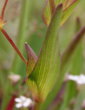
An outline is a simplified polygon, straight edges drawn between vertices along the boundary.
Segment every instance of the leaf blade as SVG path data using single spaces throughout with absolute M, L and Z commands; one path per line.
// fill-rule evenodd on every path
M 39 58 L 35 67 L 34 70 L 30 76 L 31 80 L 34 80 L 36 83 L 39 89 L 40 95 L 41 98 L 42 96 L 42 101 L 43 99 L 44 101 L 47 96 L 49 92 L 50 92 L 54 85 L 58 74 L 59 73 L 60 59 L 59 53 L 59 49 L 58 45 L 59 47 L 58 40 L 58 35 L 57 35 L 61 19 L 62 13 L 62 4 L 61 4 L 57 7 L 56 12 L 52 20 L 51 24 L 50 24 L 46 35 L 46 39 L 45 40 L 41 51 L 40 54 Z

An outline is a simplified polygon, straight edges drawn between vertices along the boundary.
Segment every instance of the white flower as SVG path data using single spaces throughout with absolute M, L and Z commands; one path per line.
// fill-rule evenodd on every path
M 78 84 L 80 85 L 85 84 L 85 75 L 83 74 L 79 75 L 67 75 L 67 79 L 70 80 L 74 81 Z
M 20 96 L 20 97 L 15 99 L 16 105 L 15 104 L 16 108 L 23 108 L 21 107 L 26 108 L 32 105 L 33 103 L 32 99 L 24 97 L 25 96 Z
M 17 83 L 20 79 L 21 78 L 20 75 L 14 74 L 13 73 L 8 76 L 8 77 L 13 83 Z

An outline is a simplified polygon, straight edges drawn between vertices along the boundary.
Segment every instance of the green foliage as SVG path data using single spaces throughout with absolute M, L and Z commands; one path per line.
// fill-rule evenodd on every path
M 82 42 L 81 40 L 77 47 L 73 55 L 72 56 L 70 66 L 71 66 L 69 72 L 71 73 L 69 74 L 78 75 L 82 72 L 83 66 L 83 47 Z M 69 104 L 71 99 L 76 95 L 77 91 L 76 90 L 76 86 L 73 82 L 69 82 L 67 85 L 66 90 L 64 97 L 64 102 L 61 107 L 60 110 L 62 110 L 66 109 L 66 108 Z M 75 28 L 76 32 L 81 28 L 81 24 L 79 18 L 77 18 L 76 23 L 76 24 Z
M 52 20 L 51 24 L 49 26 L 46 36 L 43 46 L 41 51 L 37 62 L 33 71 L 29 77 L 31 80 L 35 82 L 38 88 L 40 96 L 39 96 L 41 100 L 45 100 L 45 99 L 48 94 L 52 89 L 54 85 L 59 72 L 60 61 L 59 58 L 60 60 L 59 55 L 59 50 L 58 37 L 57 33 L 58 35 L 58 31 L 61 19 L 62 13 L 61 15 L 62 5 L 59 5 L 58 8 L 57 8 Z M 29 85 L 29 81 L 28 79 L 28 83 Z
M 77 1 L 67 1 L 67 0 L 48 0 L 48 2 L 46 4 L 44 9 L 44 12 L 43 12 L 43 20 L 44 20 L 44 22 L 46 25 L 49 25 L 50 24 L 51 18 L 52 18 L 53 14 L 54 13 L 55 9 L 59 3 L 62 3 L 63 4 L 63 16 L 62 16 L 61 25 L 63 25 L 67 19 L 69 18 L 69 17 L 72 13 L 74 9 L 80 1 L 80 0 L 77 0 Z M 52 1 L 54 3 L 50 5 L 50 1 Z M 54 8 L 54 11 L 51 11 L 51 8 Z M 54 5 L 53 5 L 54 4 Z M 52 7 L 51 6 L 52 6 Z M 54 7 L 53 7 L 54 6 Z
M 72 13 L 74 9 L 78 4 L 80 1 L 81 0 L 77 0 L 77 1 L 72 4 L 72 5 L 65 9 L 63 15 L 61 24 L 65 23 L 65 22 L 69 17 Z
M 83 48 L 83 43 L 81 39 L 82 39 L 85 32 L 85 27 L 81 28 L 82 26 L 81 27 L 78 21 L 75 27 L 73 24 L 75 24 L 74 17 L 77 15 L 75 14 L 80 15 L 80 13 L 75 13 L 78 12 L 82 12 L 82 10 L 81 9 L 85 2 L 83 0 L 82 5 L 80 0 L 47 0 L 47 2 L 43 10 L 43 17 L 44 23 L 41 20 L 41 12 L 43 5 L 43 1 L 45 4 L 45 0 L 41 1 L 39 0 L 35 2 L 35 0 L 26 0 L 22 2 L 22 6 L 20 20 L 19 26 L 18 35 L 16 39 L 17 40 L 16 42 L 19 48 L 23 54 L 27 53 L 27 56 L 26 65 L 20 61 L 20 59 L 16 56 L 15 55 L 13 60 L 11 60 L 12 58 L 8 55 L 13 53 L 10 48 L 8 44 L 3 37 L 4 37 L 0 31 L 0 72 L 0 95 L 0 99 L 2 103 L 0 103 L 0 109 L 2 110 L 6 109 L 10 102 L 9 101 L 13 95 L 17 94 L 17 96 L 22 95 L 30 96 L 35 101 L 34 106 L 35 104 L 34 110 L 52 110 L 61 110 L 72 109 L 69 105 L 72 99 L 74 98 L 75 100 L 75 104 L 73 104 L 73 110 L 82 110 L 82 105 L 84 98 L 85 100 L 84 90 L 85 92 L 85 87 L 80 88 L 79 87 L 77 92 L 76 90 L 76 84 L 73 82 L 67 82 L 67 84 L 64 88 L 64 95 L 62 92 L 62 102 L 58 97 L 59 93 L 61 93 L 62 84 L 64 81 L 66 73 L 68 72 L 73 75 L 78 75 L 85 71 L 83 68 L 85 65 L 84 58 L 83 54 L 85 50 L 85 45 Z M 21 82 L 17 83 L 10 82 L 8 78 L 10 71 L 14 71 L 13 72 L 18 74 L 22 77 Z M 24 81 L 23 75 L 28 78 L 26 78 L 27 85 L 22 85 L 23 79 Z M 75 7 L 80 3 L 79 7 L 74 11 L 73 17 L 70 17 Z M 25 45 L 26 52 L 24 50 L 24 42 L 26 41 L 31 45 L 29 46 L 26 42 Z M 45 38 L 45 41 L 44 38 L 44 34 L 47 27 L 47 30 Z M 76 34 L 73 38 L 72 36 L 74 33 L 74 29 Z M 35 52 L 40 54 L 37 56 L 36 56 Z M 7 64 L 6 61 L 7 57 L 8 59 L 9 57 L 8 62 Z M 45 28 L 44 22 L 48 26 L 46 27 Z M 30 40 L 27 36 L 31 35 Z M 80 17 L 83 19 L 84 15 Z M 69 17 L 71 18 L 66 22 Z M 29 27 L 27 27 L 27 26 L 29 22 Z M 40 47 L 41 49 L 40 53 L 39 52 Z M 14 64 L 12 66 L 10 62 Z M 43 39 L 44 41 L 43 44 L 42 43 Z M 72 41 L 69 43 L 70 39 Z M 5 67 L 9 66 L 9 68 Z M 22 110 L 25 108 L 21 108 Z M 13 109 L 16 110 L 16 108 Z M 59 100 L 59 105 L 58 103 Z

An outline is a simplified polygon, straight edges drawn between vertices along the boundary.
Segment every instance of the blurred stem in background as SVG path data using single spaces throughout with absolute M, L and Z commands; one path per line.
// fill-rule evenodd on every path
M 30 9 L 32 8 L 31 3 L 33 1 L 29 0 L 22 0 L 22 6 L 20 20 L 19 29 L 18 34 L 17 38 L 18 36 L 17 41 L 18 48 L 20 49 L 20 51 L 24 53 L 23 51 L 24 49 L 24 43 L 26 39 L 27 35 L 27 30 L 28 20 L 30 13 Z M 19 73 L 19 72 L 22 62 L 21 60 L 16 54 L 14 60 L 12 67 L 12 70 L 13 72 L 21 75 L 21 73 Z
M 83 47 L 82 42 L 81 40 L 75 51 L 73 56 L 72 57 L 71 66 L 70 71 L 71 73 L 69 74 L 77 75 L 81 74 L 83 66 Z M 60 110 L 65 110 L 66 108 L 66 106 L 67 108 L 69 104 L 73 97 L 75 97 L 77 91 L 76 90 L 76 86 L 73 82 L 69 82 L 67 85 L 66 90 L 64 95 L 64 99 L 62 104 L 60 108 Z M 81 27 L 80 19 L 78 17 L 76 20 L 75 31 L 75 33 L 78 32 Z

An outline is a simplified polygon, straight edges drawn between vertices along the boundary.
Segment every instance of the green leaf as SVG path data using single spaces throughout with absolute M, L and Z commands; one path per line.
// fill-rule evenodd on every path
M 60 3 L 64 3 L 62 1 L 64 0 L 47 0 L 43 11 L 43 17 L 42 15 L 44 23 L 47 25 L 49 25 L 51 21 L 51 19 L 56 8 Z
M 81 0 L 79 0 L 75 2 L 70 6 L 64 10 L 62 18 L 61 25 L 63 25 L 72 13 L 74 9 L 78 4 L 80 1 Z
M 54 86 L 57 79 L 58 73 L 59 75 L 60 65 L 60 60 L 59 51 L 58 36 L 58 31 L 61 19 L 62 13 L 62 4 L 60 4 L 57 8 L 55 13 L 49 26 L 47 32 L 45 40 L 43 44 L 43 46 L 40 53 L 38 60 L 33 71 L 29 77 L 30 80 L 35 82 L 38 88 L 39 94 L 39 96 L 41 100 L 45 100 L 47 96 Z M 29 81 L 28 79 L 28 83 L 29 85 Z M 32 87 L 32 84 L 31 85 Z
M 70 1 L 66 0 L 55 0 L 55 7 L 53 8 L 56 8 L 59 3 L 63 3 L 63 14 L 61 22 L 61 25 L 63 25 L 72 13 L 74 9 L 78 4 L 80 1 L 80 0 L 71 1 L 69 0 Z M 52 17 L 53 12 L 51 12 L 51 6 L 49 2 L 51 0 L 48 0 L 44 8 L 43 15 L 43 20 L 46 25 L 49 25 Z M 55 11 L 55 10 L 54 9 L 54 11 Z
M 45 24 L 48 25 L 50 24 L 51 19 L 52 15 L 51 17 L 51 11 L 49 1 L 47 1 L 44 8 L 42 17 Z
M 53 101 L 59 90 L 63 81 L 65 74 L 66 73 L 69 66 L 69 64 L 68 63 L 72 60 L 70 60 L 72 56 L 74 51 L 79 43 L 83 37 L 83 36 L 85 33 L 85 27 L 83 27 L 76 35 L 71 42 L 68 47 L 63 54 L 61 59 L 61 63 L 60 70 L 61 70 L 59 76 L 58 75 L 58 80 L 57 80 L 55 85 L 52 91 L 49 95 L 46 100 L 46 102 L 45 102 L 41 105 L 41 109 L 39 110 L 47 110 L 48 105 Z M 57 85 L 59 86 L 56 86 Z

